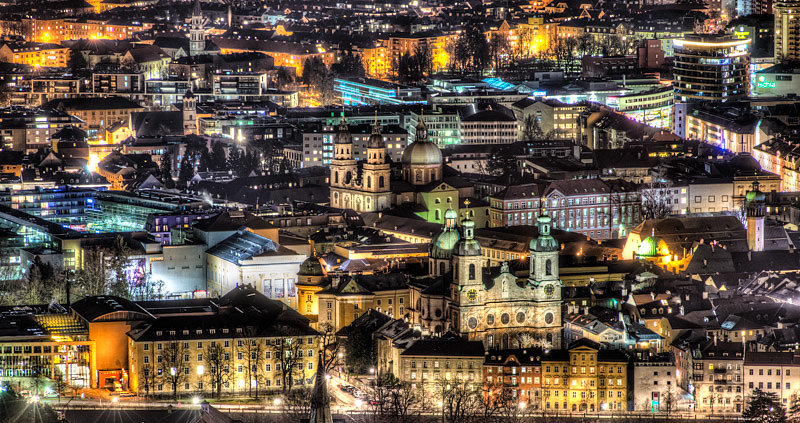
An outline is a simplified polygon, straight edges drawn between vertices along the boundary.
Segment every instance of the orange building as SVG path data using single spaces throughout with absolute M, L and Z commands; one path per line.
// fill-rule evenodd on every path
M 273 57 L 275 66 L 292 67 L 296 69 L 296 75 L 301 77 L 305 61 L 317 57 L 328 67 L 336 62 L 336 54 L 327 50 L 325 46 L 319 44 L 315 45 L 310 44 L 264 40 L 235 38 L 227 37 L 213 37 L 213 41 L 220 49 L 221 54 L 252 52 L 260 52 Z
M 69 56 L 69 49 L 56 44 L 42 43 L 30 43 L 4 43 L 0 48 L 0 61 L 8 63 L 22 64 L 37 67 L 66 67 Z
M 483 376 L 485 391 L 495 400 L 516 401 L 522 409 L 540 410 L 541 398 L 541 352 L 532 348 L 527 349 L 499 350 L 489 350 L 486 355 L 483 367 Z
M 58 19 L 49 19 L 47 20 L 33 20 L 31 27 L 33 32 L 30 36 L 34 42 L 59 43 L 65 40 L 92 39 L 112 39 L 121 40 L 130 39 L 135 33 L 153 28 L 151 23 L 132 24 L 123 22 L 96 20 Z

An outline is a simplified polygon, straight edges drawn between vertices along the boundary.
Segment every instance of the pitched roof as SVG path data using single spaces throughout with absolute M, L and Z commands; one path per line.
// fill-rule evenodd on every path
M 469 357 L 480 358 L 484 357 L 485 351 L 482 341 L 449 340 L 441 339 L 421 339 L 416 341 L 408 348 L 399 355 L 404 356 L 423 356 L 446 357 Z

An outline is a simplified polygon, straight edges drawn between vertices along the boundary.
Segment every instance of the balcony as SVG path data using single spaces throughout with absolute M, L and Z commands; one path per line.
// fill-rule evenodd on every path
M 727 369 L 725 368 L 715 368 L 714 371 L 715 374 L 723 374 L 727 373 Z

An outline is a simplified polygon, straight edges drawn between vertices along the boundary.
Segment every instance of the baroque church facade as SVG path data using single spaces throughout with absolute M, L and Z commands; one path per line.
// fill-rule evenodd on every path
M 355 160 L 353 139 L 344 116 L 333 138 L 334 157 L 331 162 L 330 193 L 330 205 L 335 208 L 350 209 L 359 212 L 383 211 L 394 206 L 413 205 L 414 213 L 429 222 L 444 223 L 444 212 L 449 209 L 454 209 L 460 218 L 471 218 L 479 228 L 485 227 L 488 220 L 488 202 L 474 198 L 474 187 L 456 172 L 443 164 L 442 151 L 429 139 L 426 125 L 421 121 L 415 130 L 415 140 L 404 149 L 399 166 L 392 168 L 380 128 L 376 122 L 366 147 L 366 159 Z
M 343 116 L 334 140 L 334 158 L 331 164 L 330 189 L 330 202 L 332 207 L 348 209 L 352 209 L 358 212 L 370 212 L 382 210 L 389 207 L 392 203 L 392 194 L 390 188 L 390 165 L 387 160 L 386 146 L 376 121 L 366 147 L 366 161 L 357 162 L 354 158 L 353 151 L 353 138 L 348 129 L 346 121 Z
M 483 268 L 480 243 L 474 238 L 474 222 L 468 219 L 462 221 L 460 231 L 456 226 L 456 212 L 447 210 L 444 228 L 432 239 L 429 249 L 428 279 L 412 285 L 411 299 L 413 304 L 412 323 L 431 332 L 455 332 L 471 340 L 480 340 L 489 348 L 516 348 L 525 347 L 560 348 L 562 344 L 562 285 L 559 278 L 558 256 L 559 246 L 551 234 L 551 218 L 544 212 L 538 219 L 539 236 L 530 241 L 527 271 L 513 271 L 507 262 L 498 268 Z

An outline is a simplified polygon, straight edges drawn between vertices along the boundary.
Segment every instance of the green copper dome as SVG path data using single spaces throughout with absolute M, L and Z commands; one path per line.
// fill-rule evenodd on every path
M 660 237 L 650 236 L 643 240 L 638 249 L 636 255 L 643 258 L 662 257 L 669 255 L 669 250 L 665 242 Z
M 429 251 L 429 257 L 436 259 L 448 259 L 452 258 L 454 248 L 456 244 L 461 238 L 459 233 L 457 230 L 448 228 L 445 228 L 434 236 L 430 244 Z
M 474 229 L 475 223 L 471 220 L 467 219 L 462 222 L 462 227 L 464 235 L 455 245 L 454 250 L 454 254 L 461 256 L 477 256 L 481 255 L 481 247 L 479 242 L 474 237 Z
M 454 209 L 450 208 L 447 208 L 449 209 L 445 211 L 444 217 L 446 220 L 449 219 L 457 219 L 458 215 L 456 211 Z
M 746 202 L 749 203 L 754 201 L 759 202 L 764 202 L 765 200 L 765 194 L 759 190 L 756 186 L 755 189 L 751 190 L 746 193 Z
M 298 275 L 303 276 L 324 276 L 325 274 L 322 259 L 315 256 L 311 256 L 304 261 L 300 266 L 300 271 L 299 269 Z
M 542 214 L 537 219 L 539 233 L 537 237 L 532 239 L 529 244 L 529 248 L 531 251 L 542 252 L 547 252 L 558 251 L 559 247 L 558 243 L 550 232 L 552 218 L 546 214 Z

